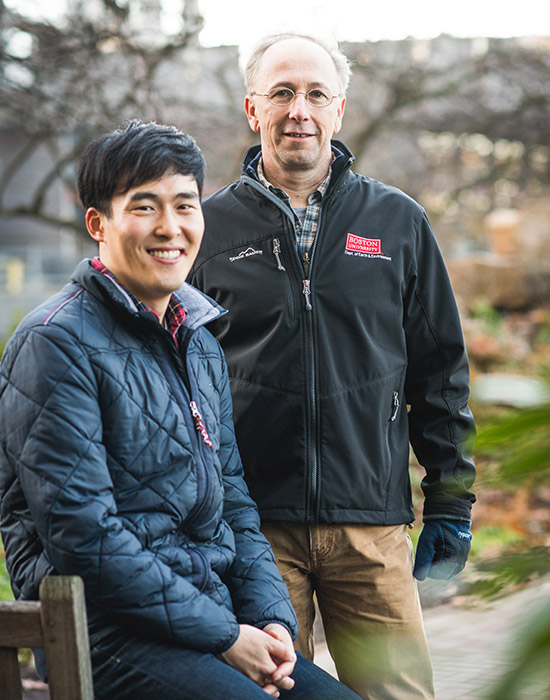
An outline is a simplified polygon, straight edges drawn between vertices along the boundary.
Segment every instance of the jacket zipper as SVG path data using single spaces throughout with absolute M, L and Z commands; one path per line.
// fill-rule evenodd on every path
M 197 500 L 195 506 L 191 508 L 188 514 L 188 518 L 194 518 L 205 508 L 211 503 L 212 497 L 213 482 L 211 472 L 212 466 L 208 452 L 214 450 L 214 446 L 208 434 L 204 420 L 194 399 L 187 359 L 188 348 L 191 336 L 189 335 L 186 342 L 180 341 L 180 347 L 182 358 L 182 362 L 184 369 L 184 382 L 187 386 L 188 393 L 190 398 L 189 405 L 195 428 L 201 439 L 197 441 L 197 461 L 198 479 L 202 470 L 204 477 L 204 487 L 202 491 L 197 483 Z M 210 449 L 204 453 L 204 448 L 201 450 L 201 443 Z
M 308 498 L 306 507 L 308 522 L 314 522 L 319 508 L 318 503 L 319 496 L 318 487 L 319 480 L 318 451 L 317 406 L 315 375 L 315 362 L 313 336 L 313 323 L 312 314 L 308 313 L 305 320 L 306 326 L 306 350 L 307 354 L 306 367 L 310 370 L 306 373 L 308 406 L 307 416 L 310 422 L 310 430 L 308 430 L 307 451 L 308 458 L 306 466 L 309 470 L 310 487 L 308 491 Z M 311 289 L 310 270 L 312 257 L 307 252 L 301 261 L 295 245 L 294 250 L 303 270 L 304 276 L 302 280 L 302 293 L 304 297 L 306 311 L 311 312 L 313 308 L 311 302 Z M 279 270 L 285 270 L 280 258 L 281 250 L 280 240 L 276 237 L 273 241 L 273 253 L 276 259 Z M 317 239 L 316 235 L 312 249 L 312 254 Z M 321 221 L 319 220 L 318 234 Z
M 273 253 L 275 257 L 277 262 L 278 270 L 282 271 L 286 271 L 284 266 L 282 264 L 280 256 L 281 252 L 281 247 L 279 238 L 273 238 Z
M 318 455 L 320 451 L 317 423 L 317 397 L 315 377 L 315 361 L 313 337 L 313 314 L 309 312 L 306 316 L 306 350 L 309 354 L 310 370 L 307 377 L 308 385 L 308 396 L 310 400 L 310 408 L 308 412 L 311 423 L 311 434 L 308 440 L 308 451 L 311 456 L 307 466 L 311 465 L 310 488 L 307 507 L 307 518 L 309 522 L 315 522 L 319 509 L 319 466 Z M 311 281 L 311 267 L 318 239 L 321 232 L 322 220 L 322 211 L 321 209 L 317 230 L 311 250 L 311 255 L 306 254 L 301 262 L 304 272 L 304 277 L 302 281 L 302 293 L 304 297 L 306 311 L 313 312 Z M 280 239 L 274 239 L 273 246 L 273 252 L 277 262 L 279 270 L 284 269 L 280 260 Z M 352 161 L 349 161 L 347 166 L 340 175 L 337 181 L 333 186 L 332 191 L 336 190 L 338 185 L 349 169 Z
M 186 414 L 185 405 L 189 406 L 192 420 L 192 424 L 195 429 L 189 431 L 190 437 L 198 433 L 197 437 L 195 459 L 197 466 L 197 489 L 196 502 L 189 512 L 187 517 L 195 517 L 211 499 L 212 483 L 208 461 L 208 457 L 201 448 L 201 443 L 213 450 L 214 446 L 209 436 L 201 414 L 194 399 L 187 364 L 187 351 L 190 335 L 186 342 L 180 341 L 179 350 L 182 372 L 177 372 L 172 360 L 161 355 L 160 365 L 171 386 L 176 398 L 180 402 L 185 422 L 189 425 L 189 420 L 185 420 Z M 177 352 L 175 347 L 170 346 L 170 352 Z M 201 487 L 201 472 L 203 479 L 203 483 Z M 169 343 L 174 343 L 170 337 Z M 187 394 L 183 390 L 184 386 Z
M 195 424 L 196 429 L 201 436 L 203 441 L 209 448 L 213 450 L 214 448 L 213 444 L 209 436 L 201 414 L 199 410 L 195 401 L 191 400 L 189 404 L 191 411 Z
M 288 309 L 288 323 L 294 322 L 296 310 L 291 277 L 283 264 L 281 259 L 282 249 L 280 239 L 277 237 L 272 240 L 272 251 L 276 261 L 278 271 L 285 273 L 282 279 L 282 283 Z
M 306 316 L 308 348 L 310 362 L 309 385 L 311 428 L 311 436 L 308 442 L 311 455 L 311 491 L 311 500 L 308 507 L 308 522 L 317 522 L 320 507 L 319 473 L 320 469 L 319 461 L 320 447 L 319 441 L 316 378 L 315 345 L 313 341 L 313 314 L 309 312 Z M 311 281 L 311 271 L 318 240 L 322 231 L 323 217 L 323 207 L 321 207 L 317 229 L 310 252 L 305 254 L 303 262 L 304 276 L 302 291 L 304 295 L 306 306 L 306 311 L 313 312 Z M 340 176 L 332 189 L 333 193 L 349 168 L 347 168 Z
M 391 438 L 393 429 L 392 424 L 397 418 L 400 406 L 399 393 L 395 389 L 392 393 L 392 406 L 390 418 L 387 425 L 386 434 L 387 471 L 387 476 L 384 489 L 387 494 L 392 471 L 392 459 Z
M 319 461 L 320 447 L 319 443 L 317 395 L 315 345 L 313 341 L 313 309 L 311 291 L 311 273 L 313 260 L 318 238 L 321 232 L 322 220 L 322 212 L 321 210 L 316 234 L 310 251 L 304 254 L 303 265 L 304 275 L 302 291 L 305 300 L 306 316 L 307 339 L 306 346 L 309 357 L 309 387 L 311 428 L 308 443 L 310 455 L 310 500 L 308 508 L 308 522 L 317 522 L 320 505 L 319 474 L 320 468 Z
M 312 307 L 310 299 L 311 299 L 311 295 L 310 280 L 305 278 L 303 281 L 303 287 L 302 292 L 305 298 L 306 308 L 307 311 L 311 311 Z
M 311 296 L 311 286 L 309 276 L 309 271 L 310 263 L 309 252 L 304 253 L 303 266 L 305 277 L 302 281 L 302 292 L 304 296 L 307 311 L 312 311 Z
M 397 391 L 394 391 L 393 394 L 392 406 L 393 406 L 391 418 L 390 419 L 392 422 L 396 420 L 400 405 L 399 399 L 399 395 Z

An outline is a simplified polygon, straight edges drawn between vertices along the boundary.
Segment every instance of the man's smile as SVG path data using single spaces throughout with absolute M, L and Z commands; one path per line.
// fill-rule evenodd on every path
M 186 254 L 186 251 L 183 249 L 150 249 L 148 251 L 149 255 L 159 259 L 168 260 L 175 260 Z

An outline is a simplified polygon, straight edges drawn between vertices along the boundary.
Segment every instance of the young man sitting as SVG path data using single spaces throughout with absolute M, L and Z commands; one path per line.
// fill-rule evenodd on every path
M 198 253 L 204 226 L 200 200 L 205 164 L 193 139 L 172 127 L 133 122 L 93 142 L 84 155 L 79 170 L 79 193 L 86 211 L 87 232 L 99 243 L 99 257 L 79 263 L 69 284 L 24 319 L 6 347 L 0 373 L 0 519 L 9 575 L 16 598 L 36 599 L 41 578 L 53 574 L 81 576 L 85 583 L 95 697 L 112 700 L 255 699 L 268 695 L 292 698 L 352 698 L 357 696 L 295 652 L 296 618 L 266 539 L 260 534 L 257 510 L 248 494 L 235 441 L 226 366 L 218 344 L 203 325 L 226 312 L 184 281 Z

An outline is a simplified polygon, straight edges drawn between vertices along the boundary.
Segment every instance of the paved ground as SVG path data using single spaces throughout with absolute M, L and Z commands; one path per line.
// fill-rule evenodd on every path
M 525 623 L 544 603 L 550 605 L 550 579 L 543 582 L 532 585 L 504 598 L 474 609 L 459 607 L 447 604 L 428 609 L 424 614 L 426 630 L 434 667 L 436 700 L 480 700 L 485 697 L 492 684 L 508 672 L 515 652 L 514 637 Z M 516 700 L 550 700 L 550 659 L 548 659 L 548 672 L 544 680 L 525 684 Z M 315 661 L 328 671 L 334 674 L 334 667 L 325 645 L 320 641 Z
M 542 584 L 524 589 L 509 597 L 500 599 L 484 609 L 435 609 L 427 611 L 425 618 L 427 633 L 434 666 L 436 694 L 437 700 L 472 700 L 483 697 L 491 686 L 508 672 L 517 652 L 517 635 L 542 607 L 550 605 L 550 580 Z M 546 678 L 537 682 L 525 683 L 520 696 L 524 700 L 550 700 L 550 661 L 549 657 Z
M 425 610 L 425 624 L 433 660 L 436 692 L 436 700 L 482 700 L 494 681 L 499 679 L 508 672 L 515 652 L 514 638 L 525 622 L 545 603 L 550 604 L 550 580 L 546 579 L 481 608 L 471 609 L 446 604 Z M 515 700 L 550 700 L 550 670 L 543 682 L 539 679 L 537 683 L 526 683 Z M 48 700 L 49 696 L 44 686 L 29 680 L 25 682 L 24 700 Z M 318 642 L 315 662 L 333 674 L 334 668 L 321 635 Z

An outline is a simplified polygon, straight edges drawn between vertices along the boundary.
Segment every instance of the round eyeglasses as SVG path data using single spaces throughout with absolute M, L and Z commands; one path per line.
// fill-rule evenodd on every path
M 288 106 L 295 100 L 298 95 L 304 95 L 307 101 L 311 106 L 318 107 L 327 107 L 330 103 L 340 95 L 331 95 L 322 89 L 316 88 L 311 89 L 307 92 L 295 92 L 289 88 L 275 88 L 267 93 L 262 93 L 250 92 L 251 96 L 256 95 L 266 97 L 271 104 L 275 106 Z

